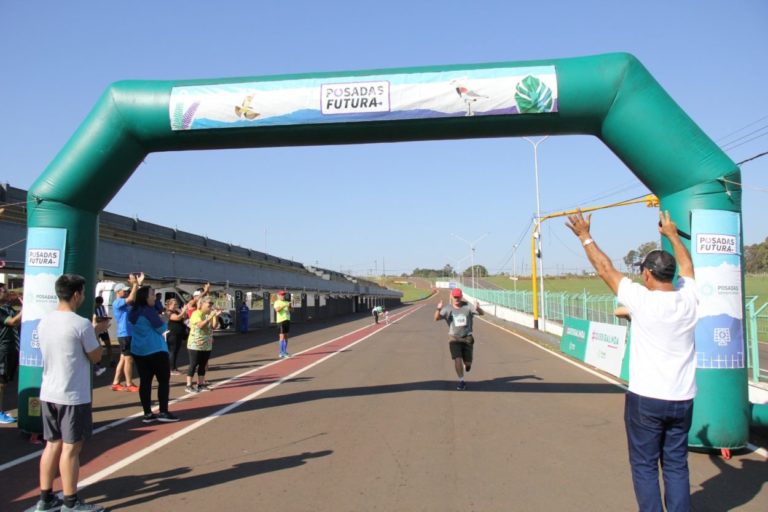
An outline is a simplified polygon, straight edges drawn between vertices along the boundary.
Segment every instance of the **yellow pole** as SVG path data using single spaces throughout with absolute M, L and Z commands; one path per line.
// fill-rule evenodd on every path
M 535 240 L 542 221 L 553 218 L 574 214 L 579 211 L 584 212 L 589 212 L 613 207 L 630 205 L 644 202 L 649 207 L 658 207 L 659 203 L 658 198 L 654 195 L 648 195 L 640 198 L 599 206 L 589 207 L 559 212 L 543 216 L 534 223 L 534 230 L 532 231 L 531 242 L 532 277 L 533 313 L 533 328 L 538 330 L 539 316 L 537 276 Z

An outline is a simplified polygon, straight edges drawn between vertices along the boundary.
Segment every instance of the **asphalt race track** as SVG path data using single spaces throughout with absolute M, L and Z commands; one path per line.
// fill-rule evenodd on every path
M 143 425 L 137 393 L 110 391 L 111 371 L 94 381 L 94 416 L 97 433 L 85 445 L 82 460 L 80 497 L 116 511 L 165 511 L 267 510 L 282 511 L 635 511 L 623 425 L 623 388 L 532 341 L 530 332 L 517 330 L 510 324 L 476 323 L 475 363 L 467 378 L 468 390 L 458 391 L 447 344 L 447 325 L 432 320 L 436 298 L 425 303 L 393 310 L 390 324 L 373 325 L 370 315 L 349 316 L 344 323 L 295 324 L 289 346 L 292 359 L 277 360 L 276 330 L 219 336 L 215 343 L 209 378 L 217 386 L 210 392 L 189 396 L 170 406 L 182 422 Z M 690 454 L 692 496 L 695 511 L 768 511 L 766 452 L 743 451 L 726 461 L 716 454 Z M 12 512 L 32 506 L 37 498 L 37 469 L 40 446 L 31 445 L 14 426 L 0 428 L 0 510 Z M 184 397 L 184 376 L 173 376 L 171 398 Z

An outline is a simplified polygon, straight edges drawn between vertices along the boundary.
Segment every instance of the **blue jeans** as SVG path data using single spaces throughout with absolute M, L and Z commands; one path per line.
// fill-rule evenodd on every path
M 693 400 L 673 401 L 650 398 L 627 392 L 625 402 L 625 426 L 627 435 L 634 490 L 639 507 L 641 512 L 663 512 L 659 486 L 658 471 L 660 461 L 665 490 L 664 501 L 669 512 L 689 512 L 691 508 L 689 478 L 687 440 L 692 421 Z

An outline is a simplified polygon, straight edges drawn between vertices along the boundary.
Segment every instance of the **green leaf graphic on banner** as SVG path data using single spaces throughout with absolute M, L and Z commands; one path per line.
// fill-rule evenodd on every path
M 532 113 L 551 112 L 553 105 L 552 90 L 535 77 L 530 74 L 517 84 L 516 88 L 515 99 L 520 113 Z

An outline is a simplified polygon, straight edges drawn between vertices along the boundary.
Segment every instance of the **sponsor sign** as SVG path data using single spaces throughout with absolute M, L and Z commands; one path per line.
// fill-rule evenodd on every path
M 558 90 L 555 66 L 499 66 L 479 69 L 286 79 L 278 80 L 272 78 L 236 83 L 182 86 L 172 88 L 169 104 L 169 122 L 172 130 L 184 130 L 297 125 L 438 118 L 554 113 L 558 111 Z
M 626 343 L 627 327 L 622 325 L 617 325 L 594 322 L 590 322 L 589 337 L 587 343 L 587 347 L 584 361 L 593 366 L 609 373 L 617 377 L 621 376 L 623 359 L 625 354 Z
M 561 340 L 561 351 L 584 362 L 590 325 L 590 321 L 579 318 L 566 317 L 563 328 L 563 334 Z
M 64 258 L 66 242 L 66 229 L 60 228 L 32 227 L 28 229 L 25 273 L 24 278 L 24 305 L 20 341 L 20 366 L 42 367 L 42 359 L 37 334 L 37 325 L 43 316 L 57 307 L 58 302 L 55 291 L 55 281 L 64 271 Z
M 740 215 L 735 212 L 715 210 L 692 210 L 692 238 L 695 242 L 692 253 L 699 295 L 698 313 L 699 319 L 695 331 L 697 367 L 706 369 L 745 368 L 743 321 L 743 302 L 740 228 Z

